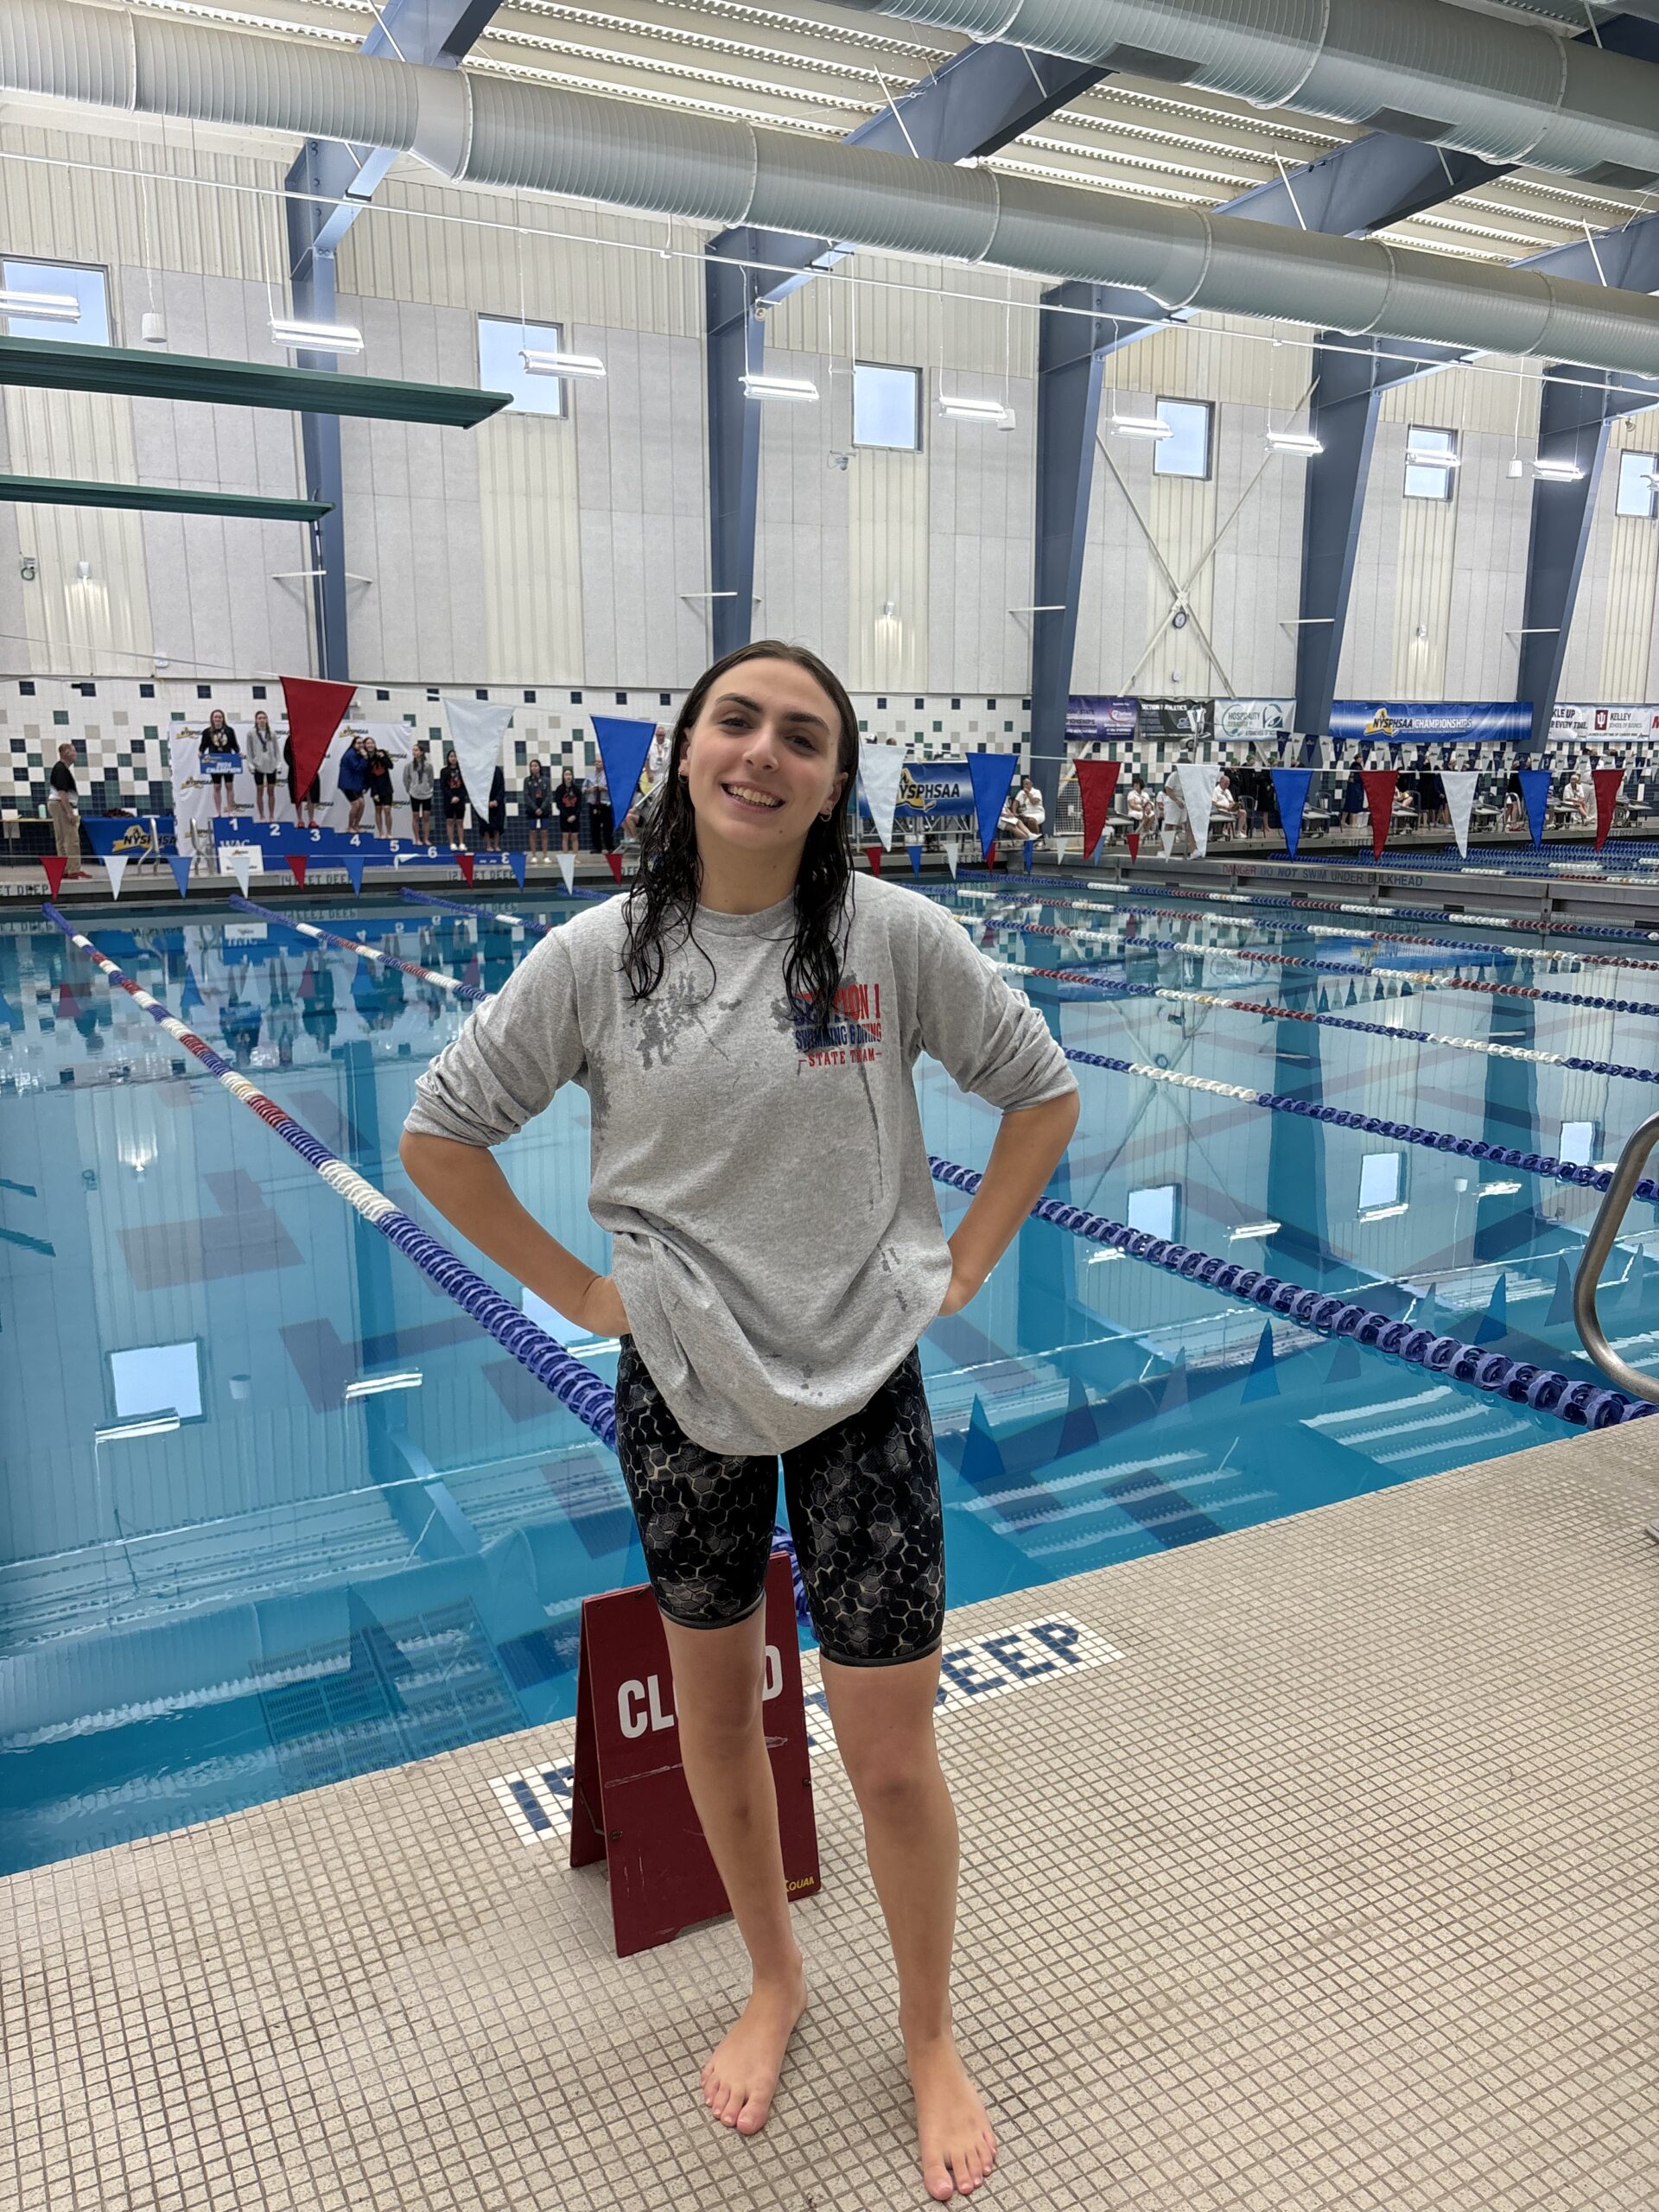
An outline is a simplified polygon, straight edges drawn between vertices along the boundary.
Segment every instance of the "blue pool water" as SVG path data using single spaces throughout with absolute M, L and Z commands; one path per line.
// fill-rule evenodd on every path
M 7 1415 L 0 1452 L 0 1870 L 16 1870 L 569 1713 L 581 1599 L 644 1576 L 613 1456 L 59 933 L 37 918 L 0 925 L 0 1365 Z M 951 1605 L 1040 1583 L 1572 1433 L 1553 1418 L 1279 1321 L 1169 1274 L 1033 1222 L 970 1307 L 927 1332 L 921 1353 L 940 1449 Z M 1592 1372 L 1576 1346 L 1564 1294 L 1596 1193 L 1154 1079 L 1081 1067 L 1082 1122 L 1052 1196 L 1577 1376 Z M 1317 1009 L 1618 1064 L 1653 1065 L 1659 977 L 1605 965 L 1590 939 L 1558 939 L 1569 963 L 1408 948 L 1313 933 L 1281 911 L 1195 909 L 1141 920 L 1039 904 L 995 911 L 969 886 L 934 893 L 973 918 L 994 957 Z M 91 931 L 99 945 L 308 1128 L 517 1300 L 518 1288 L 432 1217 L 400 1172 L 396 1144 L 416 1075 L 464 1016 L 442 991 L 245 916 L 150 908 Z M 1109 1000 L 1039 978 L 1027 986 L 1067 1046 L 1535 1151 L 1606 1160 L 1659 1097 L 1627 1078 L 1159 999 Z M 533 940 L 499 923 L 400 904 L 343 903 L 306 918 L 493 989 Z M 607 1242 L 586 1215 L 587 1100 L 574 1088 L 500 1154 L 518 1192 L 563 1242 L 602 1268 Z M 1659 1324 L 1650 1206 L 1637 1205 L 1608 1275 L 1603 1315 L 1625 1357 L 1649 1364 Z M 930 1151 L 982 1168 L 998 1118 L 925 1060 L 917 1072 Z M 1654 1003 L 1654 1018 L 1458 992 L 1457 972 Z M 1242 947 L 1366 964 L 1360 978 L 1244 962 Z M 1087 925 L 1085 940 L 1031 933 L 1019 921 Z M 573 1343 L 608 1382 L 614 1345 Z M 1429 967 L 1437 980 L 1400 998 L 1400 970 Z M 938 1189 L 947 1228 L 967 1200 Z M 161 1408 L 181 1425 L 143 1433 Z

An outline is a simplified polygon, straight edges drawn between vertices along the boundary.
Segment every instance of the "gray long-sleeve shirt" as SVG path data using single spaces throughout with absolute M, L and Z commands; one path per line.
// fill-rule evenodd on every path
M 407 1129 L 476 1145 L 497 1145 L 544 1109 L 565 1082 L 586 1089 L 591 1105 L 591 1215 L 612 1236 L 612 1269 L 639 1355 L 687 1436 L 713 1452 L 770 1455 L 790 1448 L 863 1407 L 938 1315 L 952 1270 L 927 1161 L 912 1069 L 925 1050 L 965 1089 L 1009 1111 L 1073 1092 L 1076 1078 L 1039 1014 L 970 942 L 956 919 L 919 893 L 858 876 L 835 1023 L 816 1048 L 784 982 L 794 921 L 792 899 L 752 916 L 696 910 L 695 944 L 671 930 L 663 979 L 651 998 L 635 1004 L 621 966 L 626 938 L 621 896 L 588 909 L 544 938 L 420 1077 Z

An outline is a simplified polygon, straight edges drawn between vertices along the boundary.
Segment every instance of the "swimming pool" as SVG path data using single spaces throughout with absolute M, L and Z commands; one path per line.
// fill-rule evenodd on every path
M 631 1516 L 610 1452 L 58 932 L 39 918 L 0 925 L 0 1351 L 7 1405 L 0 1516 L 0 1869 L 16 1870 L 569 1713 L 582 1597 L 644 1578 Z M 1659 978 L 1628 963 L 1640 949 L 1570 934 L 1505 954 L 1513 931 L 1398 925 L 1429 944 L 1373 939 L 1340 916 L 982 879 L 927 889 L 962 914 L 995 958 L 1088 973 L 1092 982 L 1026 979 L 1064 1045 L 1130 1067 L 1078 1066 L 1084 1116 L 1051 1196 L 1190 1246 L 1582 1378 L 1566 1287 L 1598 1194 L 1550 1175 L 1312 1118 L 1313 1103 L 1532 1154 L 1605 1161 L 1656 1099 L 1649 1084 L 1564 1061 L 1651 1068 Z M 951 1605 L 1046 1581 L 1571 1433 L 1558 1419 L 1260 1310 L 1043 1221 L 1029 1223 L 977 1300 L 926 1334 L 922 1360 L 940 1446 Z M 329 1147 L 453 1247 L 401 1173 L 396 1145 L 416 1076 L 465 1016 L 452 992 L 246 913 L 148 908 L 90 928 L 93 941 Z M 535 932 L 429 905 L 345 900 L 302 918 L 484 990 L 499 988 Z M 573 1088 L 500 1155 L 515 1187 L 563 1243 L 601 1268 L 606 1243 L 586 1215 L 587 1100 Z M 1649 1365 L 1659 1325 L 1651 1205 L 1638 1205 L 1609 1272 L 1603 1318 L 1625 1357 Z M 924 1060 L 918 1077 L 930 1151 L 982 1168 L 998 1118 Z M 538 1317 L 609 1382 L 616 1354 L 542 1311 Z M 553 921 L 575 909 L 508 888 L 487 904 Z M 1536 999 L 1473 988 L 1498 980 L 1558 994 Z M 480 1273 L 517 1302 L 518 1288 L 463 1247 Z M 939 1186 L 947 1228 L 968 1201 Z

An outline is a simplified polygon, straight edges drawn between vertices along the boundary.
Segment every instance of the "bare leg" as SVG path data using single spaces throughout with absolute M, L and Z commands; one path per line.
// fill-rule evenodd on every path
M 715 2118 L 747 2135 L 766 2124 L 791 2034 L 807 2002 L 803 1959 L 792 1931 L 783 1868 L 777 1800 L 761 1719 L 765 1605 L 744 1621 L 728 1629 L 690 1630 L 664 1619 L 674 1677 L 674 1700 L 684 1770 L 694 1805 L 753 1964 L 752 1995 L 743 2013 L 702 2069 L 702 2096 Z
M 941 1664 L 938 1652 L 925 1659 L 885 1667 L 843 1667 L 825 1657 L 820 1669 L 838 1745 L 863 1815 L 868 1857 L 899 1969 L 900 2025 L 917 2109 L 918 2146 L 926 2188 L 938 2202 L 973 2191 L 995 2159 L 995 2137 L 984 2107 L 969 2080 L 954 2044 L 949 1990 L 957 1887 L 958 1832 L 953 1804 L 937 1758 L 932 1715 Z

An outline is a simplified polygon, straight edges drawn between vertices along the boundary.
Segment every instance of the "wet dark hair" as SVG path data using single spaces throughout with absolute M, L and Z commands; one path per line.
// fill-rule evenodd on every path
M 641 864 L 624 908 L 628 942 L 623 965 L 636 1002 L 651 997 L 664 973 L 664 935 L 673 925 L 696 944 L 693 921 L 702 879 L 694 810 L 679 770 L 688 735 L 714 688 L 731 670 L 751 659 L 786 661 L 810 674 L 833 703 L 840 725 L 836 770 L 845 778 L 841 797 L 829 819 L 816 818 L 807 835 L 794 887 L 797 927 L 785 964 L 785 986 L 791 1001 L 810 998 L 810 1037 L 820 1037 L 830 1025 L 841 977 L 853 860 L 845 802 L 855 784 L 860 759 L 857 715 L 842 683 L 822 660 L 805 647 L 763 639 L 738 648 L 713 664 L 693 685 L 678 711 L 661 790 L 641 817 Z

